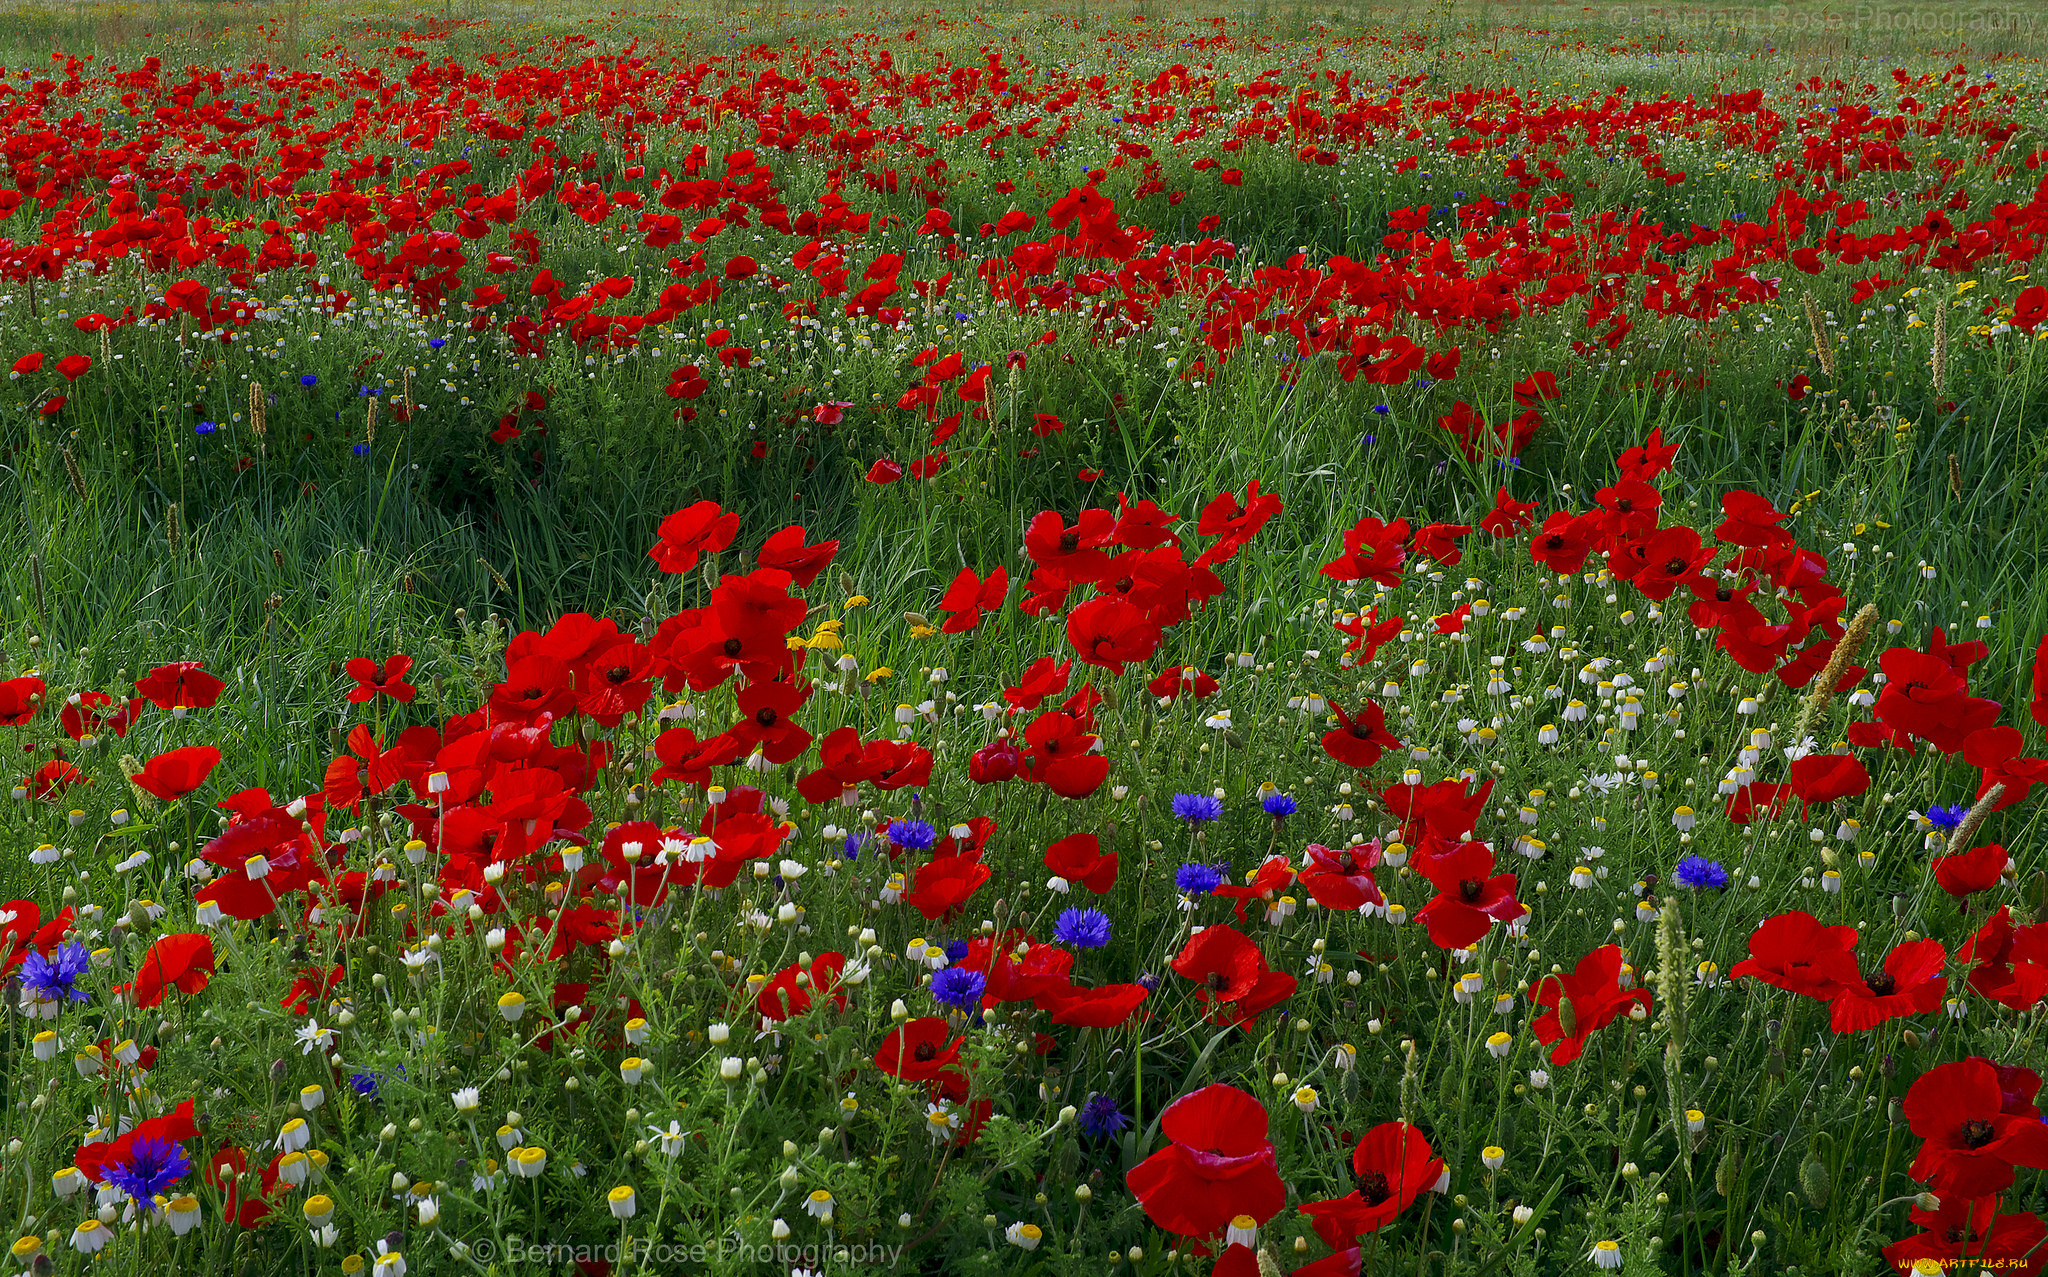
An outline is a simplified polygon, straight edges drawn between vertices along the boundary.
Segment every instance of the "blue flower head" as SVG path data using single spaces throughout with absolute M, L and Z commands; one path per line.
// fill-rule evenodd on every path
M 103 1166 L 104 1179 L 139 1202 L 150 1202 L 155 1196 L 175 1183 L 192 1169 L 192 1163 L 178 1143 L 158 1137 L 144 1137 L 132 1143 L 124 1160 Z
M 1937 830 L 1950 831 L 1958 827 L 1969 811 L 1968 805 L 1959 804 L 1950 806 L 1934 805 L 1929 807 L 1926 813 L 1927 819 Z
M 1096 1140 L 1107 1139 L 1124 1130 L 1129 1124 L 1129 1120 L 1112 1098 L 1106 1095 L 1097 1094 L 1091 1096 L 1081 1109 L 1078 1122 L 1083 1133 Z
M 317 385 L 319 378 L 314 373 L 302 374 L 299 378 L 299 384 L 305 387 L 311 388 Z
M 446 344 L 446 338 L 435 337 L 429 340 L 428 344 L 430 348 L 435 349 L 443 348 Z
M 1261 804 L 1263 810 L 1277 820 L 1294 814 L 1298 809 L 1298 803 L 1286 794 L 1275 792 L 1265 796 Z
M 371 448 L 369 444 L 365 443 L 358 443 L 353 446 L 353 455 L 360 457 L 369 455 Z
M 82 944 L 61 945 L 50 959 L 31 949 L 28 953 L 20 970 L 23 989 L 42 1001 L 85 1001 L 90 995 L 84 990 L 76 987 L 76 982 L 89 969 L 90 951 Z
M 203 420 L 194 425 L 195 433 L 199 435 L 209 435 L 216 432 L 218 427 L 216 422 L 209 420 Z
M 970 946 L 966 940 L 957 939 L 946 942 L 942 947 L 950 964 L 958 964 L 966 959 L 970 951 Z
M 1110 939 L 1111 923 L 1107 915 L 1094 908 L 1069 908 L 1060 913 L 1055 926 L 1055 936 L 1061 942 L 1077 949 L 1093 949 L 1103 947 Z
M 1222 816 L 1223 802 L 1211 795 L 1189 794 L 1175 794 L 1171 801 L 1171 811 L 1174 817 L 1192 823 L 1201 823 L 1217 820 Z
M 900 848 L 919 851 L 928 850 L 937 843 L 937 831 L 930 823 L 919 820 L 895 820 L 889 825 L 886 835 L 891 843 Z
M 940 1003 L 964 1011 L 972 1011 L 978 1006 L 986 986 L 986 978 L 983 973 L 965 968 L 952 967 L 935 974 L 930 987 L 934 999 Z
M 1682 886 L 1695 889 L 1724 889 L 1730 881 L 1728 871 L 1720 863 L 1701 856 L 1689 855 L 1680 859 L 1674 872 L 1674 879 Z
M 869 837 L 868 830 L 856 830 L 846 835 L 843 846 L 843 852 L 846 860 L 852 861 L 857 859 L 860 851 L 865 845 Z
M 366 1099 L 375 1099 L 385 1079 L 383 1075 L 374 1071 L 362 1071 L 349 1074 L 347 1081 L 349 1087 L 359 1096 Z
M 1225 866 L 1194 863 L 1182 865 L 1177 871 L 1175 880 L 1177 888 L 1183 894 L 1199 896 L 1209 895 L 1225 882 L 1227 875 Z

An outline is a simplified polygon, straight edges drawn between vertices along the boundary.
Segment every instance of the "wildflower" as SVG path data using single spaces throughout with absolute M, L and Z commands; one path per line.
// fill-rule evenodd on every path
M 1588 1259 L 1597 1267 L 1610 1270 L 1621 1267 L 1624 1261 L 1619 1242 L 1611 1239 L 1604 1239 L 1595 1243 Z
M 106 1181 L 139 1201 L 148 1201 L 192 1170 L 192 1163 L 179 1144 L 168 1138 L 146 1136 L 131 1143 L 119 1160 L 111 1160 L 103 1164 L 102 1173 Z
M 1097 1140 L 1109 1139 L 1129 1126 L 1129 1120 L 1112 1097 L 1101 1094 L 1094 1094 L 1082 1105 L 1079 1113 L 1078 1124 L 1083 1133 Z
M 940 972 L 932 978 L 931 989 L 934 1000 L 967 1013 L 978 1006 L 986 988 L 987 978 L 982 972 L 960 967 L 952 967 Z
M 112 1230 L 96 1218 L 88 1218 L 81 1221 L 74 1230 L 71 1239 L 72 1247 L 81 1254 L 94 1254 L 109 1244 L 114 1236 Z
M 1298 805 L 1292 797 L 1282 793 L 1276 792 L 1267 795 L 1262 799 L 1261 808 L 1278 822 L 1298 811 Z
M 905 850 L 922 851 L 931 849 L 937 843 L 937 832 L 931 824 L 920 820 L 899 820 L 890 822 L 885 835 L 892 844 Z
M 1187 794 L 1175 794 L 1171 801 L 1171 811 L 1174 817 L 1194 825 L 1219 819 L 1223 811 L 1222 800 L 1211 795 Z
M 1497 1146 L 1488 1145 L 1481 1150 L 1480 1157 L 1483 1166 L 1490 1171 L 1498 1171 L 1503 1167 L 1505 1160 L 1505 1150 Z
M 1069 908 L 1060 913 L 1055 926 L 1055 936 L 1063 943 L 1078 949 L 1091 949 L 1103 947 L 1110 940 L 1111 926 L 1110 919 L 1102 912 L 1094 908 L 1078 909 Z
M 607 1195 L 607 1201 L 611 1214 L 618 1219 L 629 1219 L 635 1215 L 637 1208 L 636 1192 L 631 1185 L 621 1185 L 610 1190 Z
M 1674 871 L 1674 880 L 1681 886 L 1694 889 L 1710 889 L 1717 890 L 1727 888 L 1729 881 L 1728 871 L 1719 863 L 1701 856 L 1687 856 L 1680 859 Z
M 1039 1247 L 1042 1239 L 1042 1230 L 1036 1225 L 1021 1221 L 1012 1224 L 1005 1230 L 1005 1238 L 1010 1244 L 1031 1252 Z
M 1183 894 L 1189 896 L 1203 896 L 1211 894 L 1228 879 L 1227 866 L 1190 863 L 1181 866 L 1176 872 L 1176 887 Z
M 834 1199 L 829 1191 L 821 1188 L 810 1193 L 805 1203 L 805 1211 L 814 1218 L 829 1222 L 833 1215 Z
M 49 959 L 31 948 L 21 966 L 20 979 L 24 993 L 44 1002 L 53 1003 L 85 1001 L 91 995 L 76 986 L 76 982 L 90 967 L 90 952 L 83 944 L 61 945 Z
M 1925 818 L 1934 829 L 1944 832 L 1952 831 L 1959 826 L 1968 813 L 1970 806 L 1963 804 L 1946 806 L 1938 805 L 1929 806 Z

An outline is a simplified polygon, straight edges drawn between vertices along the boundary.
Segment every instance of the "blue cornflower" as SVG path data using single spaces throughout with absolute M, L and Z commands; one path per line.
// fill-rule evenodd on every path
M 1222 801 L 1211 795 L 1189 794 L 1175 794 L 1171 801 L 1171 811 L 1174 817 L 1193 823 L 1199 823 L 1217 820 L 1221 817 L 1223 809 Z
M 946 942 L 942 947 L 949 963 L 956 965 L 966 959 L 970 952 L 970 946 L 967 941 L 957 939 Z
M 1950 831 L 1956 828 L 1966 816 L 1969 809 L 1967 805 L 1958 804 L 1950 806 L 1932 805 L 1926 812 L 1927 819 L 1937 830 Z
M 133 1142 L 124 1160 L 104 1165 L 103 1178 L 138 1202 L 150 1202 L 156 1195 L 176 1182 L 192 1169 L 192 1163 L 178 1143 L 158 1137 L 143 1137 Z
M 1226 866 L 1195 863 L 1182 865 L 1176 872 L 1176 885 L 1178 890 L 1185 894 L 1198 896 L 1211 894 L 1226 881 L 1227 875 Z
M 1375 414 L 1384 416 L 1390 415 L 1391 411 L 1390 405 L 1384 404 L 1378 404 L 1373 406 L 1372 410 Z
M 83 944 L 69 944 L 59 947 L 52 958 L 46 958 L 32 949 L 26 956 L 20 973 L 23 989 L 43 1001 L 85 1001 L 90 995 L 84 990 L 76 987 L 76 981 L 89 969 L 90 951 Z
M 353 446 L 352 450 L 354 455 L 360 457 L 369 455 L 371 448 L 369 444 L 365 443 L 360 443 Z
M 1298 803 L 1286 794 L 1275 792 L 1265 796 L 1261 805 L 1265 812 L 1277 820 L 1282 819 L 1295 813 L 1298 809 Z
M 1106 1095 L 1098 1094 L 1091 1096 L 1082 1107 L 1078 1121 L 1081 1131 L 1092 1138 L 1099 1140 L 1110 1138 L 1125 1129 L 1129 1124 L 1129 1120 L 1112 1098 Z
M 1107 915 L 1094 908 L 1070 908 L 1062 911 L 1055 924 L 1055 936 L 1061 942 L 1078 949 L 1091 949 L 1103 947 L 1110 939 L 1111 923 Z
M 965 968 L 952 967 L 935 974 L 930 987 L 934 999 L 940 1003 L 964 1011 L 971 1011 L 977 1008 L 986 986 L 986 978 L 983 973 Z
M 1718 862 L 1698 855 L 1688 855 L 1680 859 L 1674 872 L 1674 878 L 1681 886 L 1697 889 L 1711 889 L 1718 890 L 1727 887 L 1730 879 L 1727 870 Z
M 317 375 L 310 373 L 300 375 L 299 380 L 300 385 L 310 388 L 316 386 L 319 380 Z
M 446 338 L 435 337 L 429 340 L 428 344 L 431 349 L 442 349 L 446 344 Z
M 372 1071 L 363 1071 L 350 1074 L 347 1080 L 349 1087 L 359 1096 L 366 1099 L 374 1099 L 385 1079 L 383 1074 Z
M 886 837 L 897 847 L 909 850 L 928 850 L 937 843 L 937 831 L 930 823 L 918 820 L 895 820 L 888 826 Z
M 849 861 L 856 860 L 861 849 L 867 841 L 869 836 L 867 830 L 857 830 L 847 834 L 844 841 L 843 848 L 845 859 Z
M 195 433 L 199 435 L 209 435 L 216 432 L 218 427 L 216 422 L 209 420 L 202 420 L 195 425 Z

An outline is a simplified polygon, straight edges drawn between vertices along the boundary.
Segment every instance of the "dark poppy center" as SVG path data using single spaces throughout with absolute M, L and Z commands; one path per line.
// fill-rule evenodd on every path
M 1680 557 L 1672 557 L 1665 565 L 1666 574 L 1675 576 L 1683 574 L 1688 566 L 1687 560 Z
M 1484 894 L 1486 884 L 1482 881 L 1474 879 L 1467 879 L 1459 882 L 1459 895 L 1465 903 L 1472 903 L 1478 901 Z
M 1996 1138 L 1996 1129 L 1990 1121 L 1979 1118 L 1964 1122 L 1959 1129 L 1960 1140 L 1965 1147 L 1974 1150 L 1986 1146 Z
M 1725 586 L 1717 589 L 1715 593 L 1716 600 L 1722 602 L 1727 602 L 1732 600 L 1733 596 L 1733 591 Z
M 932 1043 L 928 1041 L 917 1044 L 912 1053 L 914 1059 L 920 1062 L 929 1062 L 937 1056 L 937 1047 Z
M 1376 1170 L 1368 1170 L 1359 1177 L 1358 1192 L 1365 1202 L 1371 1205 L 1378 1205 L 1388 1200 L 1393 1195 L 1386 1173 Z
M 1070 553 L 1078 550 L 1079 538 L 1078 530 L 1071 530 L 1063 533 L 1059 539 L 1059 546 L 1062 551 Z
M 739 638 L 728 638 L 723 645 L 724 654 L 729 657 L 737 657 L 743 649 L 743 644 Z
M 1544 549 L 1554 551 L 1562 549 L 1567 540 L 1561 535 L 1554 534 L 1543 538 Z
M 1211 972 L 1206 981 L 1206 986 L 1211 992 L 1220 993 L 1229 987 L 1230 980 L 1226 973 L 1219 971 Z
M 772 707 L 762 707 L 754 716 L 755 721 L 763 728 L 772 728 L 778 720 L 778 715 Z
M 1632 498 L 1623 497 L 1616 502 L 1616 511 L 1626 513 L 1634 512 L 1634 503 Z
M 608 669 L 605 673 L 606 682 L 616 686 L 631 681 L 631 668 L 626 666 L 615 666 Z
M 1349 851 L 1338 854 L 1337 861 L 1338 865 L 1343 872 L 1347 874 L 1351 873 L 1355 866 L 1355 859 Z
M 1880 997 L 1889 996 L 1896 992 L 1897 984 L 1895 977 L 1885 972 L 1866 973 L 1864 978 L 1866 985 L 1872 994 Z
M 538 687 L 530 687 L 521 693 L 523 700 L 531 701 L 542 699 L 546 694 L 545 690 Z

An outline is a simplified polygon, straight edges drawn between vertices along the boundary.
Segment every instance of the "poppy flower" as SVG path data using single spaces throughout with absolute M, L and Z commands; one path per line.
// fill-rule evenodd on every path
M 1982 799 L 1996 786 L 2004 785 L 2004 791 L 1993 806 L 1994 811 L 2003 810 L 2026 799 L 2034 785 L 2048 783 L 2048 759 L 2024 757 L 2024 739 L 2019 729 L 2006 726 L 1979 729 L 1967 737 L 1962 751 L 1964 762 L 1981 770 L 1980 784 L 1975 797 Z
M 991 876 L 991 868 L 974 856 L 959 855 L 945 857 L 928 862 L 916 871 L 909 889 L 902 893 L 902 902 L 916 909 L 929 921 L 937 921 L 964 907 L 965 903 Z
M 1127 983 L 1083 988 L 1069 985 L 1040 994 L 1034 1001 L 1035 1005 L 1048 1012 L 1053 1023 L 1066 1026 L 1105 1029 L 1118 1027 L 1128 1022 L 1151 992 L 1143 984 Z
M 1353 715 L 1332 700 L 1329 705 L 1339 721 L 1339 726 L 1324 734 L 1321 741 L 1323 749 L 1331 758 L 1352 768 L 1370 767 L 1378 761 L 1385 751 L 1401 748 L 1401 741 L 1385 728 L 1383 707 L 1367 698 Z
M 1865 1031 L 1893 1018 L 1939 1011 L 1948 985 L 1943 971 L 1947 958 L 1945 948 L 1933 938 L 1904 942 L 1886 956 L 1882 969 L 1843 986 L 1831 1002 L 1831 1026 L 1837 1034 Z
M 767 761 L 778 765 L 791 761 L 808 749 L 812 735 L 790 717 L 806 703 L 812 690 L 811 683 L 766 682 L 748 684 L 736 694 L 736 706 L 741 717 L 729 731 L 735 738 L 760 749 Z
M 119 1181 L 128 1167 L 137 1169 L 138 1149 L 147 1161 L 150 1146 L 174 1146 L 199 1134 L 195 1119 L 195 1102 L 188 1098 L 170 1113 L 139 1121 L 116 1139 L 87 1144 L 80 1148 L 74 1158 L 74 1165 L 94 1183 L 107 1183 Z M 179 1150 L 176 1158 L 164 1156 L 161 1164 L 167 1174 L 182 1158 L 184 1171 L 189 1171 L 190 1163 Z M 151 1186 L 148 1195 L 159 1192 L 177 1177 L 173 1177 L 165 1182 Z
M 1652 995 L 1645 989 L 1621 989 L 1618 982 L 1623 956 L 1619 946 L 1603 945 L 1584 956 L 1569 975 L 1551 975 L 1540 980 L 1531 995 L 1533 1002 L 1550 1010 L 1534 1020 L 1532 1027 L 1540 1044 L 1554 1045 L 1549 1058 L 1552 1065 L 1563 1065 L 1579 1058 L 1589 1035 L 1637 1005 L 1649 1010 Z
M 1431 523 L 1415 531 L 1412 547 L 1415 553 L 1434 560 L 1444 566 L 1453 566 L 1461 562 L 1462 552 L 1456 539 L 1472 532 L 1472 526 L 1467 524 Z
M 846 959 L 836 951 L 818 955 L 807 969 L 798 964 L 791 964 L 764 983 L 756 998 L 756 1008 L 765 1020 L 780 1021 L 800 1016 L 809 1010 L 818 996 L 827 996 L 842 1010 L 846 1003 L 846 994 L 838 988 Z
M 1749 824 L 1760 815 L 1771 819 L 1781 814 L 1787 801 L 1793 796 L 1794 788 L 1791 784 L 1753 782 L 1741 786 L 1726 799 L 1725 810 L 1728 820 L 1738 824 Z
M 403 679 L 414 662 L 409 655 L 398 653 L 387 658 L 381 665 L 371 658 L 362 657 L 352 658 L 345 663 L 344 670 L 356 684 L 348 693 L 346 698 L 350 703 L 365 704 L 381 694 L 401 704 L 410 703 L 417 697 L 417 688 Z
M 1622 477 L 1646 481 L 1669 468 L 1678 450 L 1678 445 L 1664 445 L 1661 427 L 1653 428 L 1645 444 L 1624 450 L 1617 458 L 1616 465 Z
M 56 366 L 57 371 L 67 381 L 74 381 L 88 371 L 94 362 L 88 356 L 73 354 L 59 360 Z
M 160 1006 L 166 991 L 173 988 L 190 996 L 205 989 L 216 966 L 211 937 L 204 934 L 175 934 L 159 938 L 142 958 L 130 989 L 134 1003 L 139 1009 Z
M 1957 960 L 1970 965 L 1969 984 L 1983 996 L 2017 1010 L 2030 1010 L 2048 994 L 2048 924 L 2013 925 L 2010 906 L 2000 906 L 1959 951 Z
M 1700 578 L 1719 553 L 1718 549 L 1704 544 L 1695 530 L 1674 525 L 1628 542 L 1609 560 L 1617 575 L 1628 580 L 1647 598 L 1656 602 L 1666 601 L 1680 587 Z
M 2001 844 L 1990 843 L 1962 852 L 1934 857 L 1932 864 L 1936 884 L 1946 893 L 1959 900 L 1996 887 L 2000 882 L 2009 859 L 2007 851 Z
M 964 1038 L 947 1039 L 950 1031 L 946 1020 L 939 1017 L 923 1017 L 906 1021 L 889 1032 L 873 1056 L 876 1067 L 888 1075 L 910 1082 L 928 1082 L 953 1069 L 957 1063 Z
M 1959 752 L 1972 732 L 1995 725 L 1999 708 L 1997 703 L 1969 695 L 1967 676 L 1945 653 L 1915 651 L 1895 646 L 1879 656 L 1886 679 L 1872 712 L 1884 725 L 1926 741 L 1946 753 Z
M 2048 1254 L 2042 1254 L 2041 1242 L 2048 1237 L 2048 1226 L 2032 1213 L 2001 1213 L 1997 1195 L 1977 1197 L 1945 1195 L 1936 1210 L 1928 1211 L 1915 1204 L 1908 1217 L 1924 1231 L 1882 1248 L 1889 1269 L 1902 1274 L 1930 1271 L 1916 1266 L 1920 1261 L 1932 1260 L 1940 1272 L 1975 1270 L 2035 1277 L 2048 1262 Z
M 1216 694 L 1221 684 L 1213 677 L 1193 666 L 1175 666 L 1164 670 L 1147 683 L 1147 692 L 1163 700 L 1185 696 L 1197 699 L 1205 699 Z
M 738 531 L 739 514 L 724 511 L 715 500 L 703 500 L 667 516 L 658 528 L 658 540 L 648 553 L 661 571 L 674 574 L 689 571 L 705 553 L 715 553 L 728 547 Z
M 145 698 L 137 697 L 118 703 L 107 693 L 93 691 L 81 693 L 66 702 L 59 716 L 61 728 L 76 742 L 105 730 L 112 730 L 117 737 L 123 737 L 148 703 Z
M 1301 884 L 1319 905 L 1334 910 L 1354 912 L 1369 905 L 1383 904 L 1384 897 L 1377 885 L 1372 872 L 1381 859 L 1383 845 L 1377 840 L 1335 849 L 1319 844 L 1311 844 L 1305 849 L 1311 863 L 1298 874 Z
M 1912 1084 L 1902 1104 L 1912 1133 L 1925 1141 L 1910 1168 L 1911 1177 L 1926 1183 L 1942 1198 L 1978 1197 L 2003 1191 L 2014 1182 L 2014 1167 L 2048 1168 L 2048 1128 L 2029 1099 L 2039 1085 L 2038 1077 L 2023 1069 L 2013 1069 L 2010 1087 L 1999 1066 L 1980 1056 L 1932 1067 Z
M 1105 894 L 1115 886 L 1119 867 L 1118 853 L 1102 853 L 1097 835 L 1090 833 L 1076 833 L 1053 843 L 1044 853 L 1044 863 L 1050 872 L 1069 881 L 1078 881 L 1096 895 Z
M 1867 791 L 1872 779 L 1862 763 L 1851 755 L 1810 753 L 1790 763 L 1790 782 L 1794 793 L 1809 807 L 1847 797 L 1854 797 Z
M 1264 1106 L 1246 1092 L 1224 1084 L 1210 1084 L 1177 1100 L 1160 1115 L 1160 1129 L 1171 1142 L 1126 1174 L 1126 1183 L 1154 1224 L 1167 1231 L 1196 1239 L 1218 1235 L 1238 1216 L 1248 1216 L 1263 1224 L 1285 1206 L 1286 1190 L 1278 1174 L 1274 1149 L 1267 1137 L 1269 1118 Z
M 166 802 L 176 801 L 195 791 L 203 783 L 222 757 L 220 750 L 212 746 L 188 746 L 157 755 L 145 764 L 143 771 L 128 777 L 137 787 Z
M 1494 856 L 1483 842 L 1467 841 L 1437 852 L 1424 851 L 1417 856 L 1416 868 L 1437 890 L 1437 894 L 1417 911 L 1414 917 L 1425 924 L 1433 944 L 1447 950 L 1470 948 L 1487 934 L 1494 922 L 1510 922 L 1529 912 L 1515 897 L 1516 877 L 1512 874 L 1494 874 Z
M 1157 650 L 1162 636 L 1159 627 L 1138 607 L 1118 596 L 1104 595 L 1081 604 L 1068 613 L 1065 630 L 1069 643 L 1082 661 L 1121 675 L 1127 663 L 1147 662 Z
M 187 661 L 157 667 L 135 682 L 136 689 L 160 708 L 177 712 L 190 708 L 209 708 L 215 704 L 225 685 L 221 680 L 203 671 L 201 662 Z
M 1789 992 L 1828 1001 L 1850 984 L 1862 982 L 1853 951 L 1857 940 L 1857 930 L 1850 926 L 1828 926 L 1804 911 L 1791 911 L 1764 920 L 1749 937 L 1749 956 L 1729 970 L 1730 979 L 1752 977 Z
M 1390 589 L 1399 586 L 1407 554 L 1406 544 L 1409 538 L 1409 527 L 1405 519 L 1398 519 L 1389 524 L 1370 516 L 1363 518 L 1344 534 L 1345 554 L 1321 566 L 1321 574 L 1339 581 L 1371 580 Z
M 884 458 L 876 461 L 866 473 L 865 477 L 867 482 L 879 485 L 894 483 L 904 477 L 904 468 L 900 463 Z
M 1495 505 L 1481 520 L 1479 525 L 1482 530 L 1496 537 L 1509 537 L 1533 525 L 1537 503 L 1516 501 L 1509 494 L 1504 484 L 1497 489 Z
M 970 568 L 963 567 L 953 580 L 939 602 L 939 609 L 950 614 L 940 628 L 946 633 L 964 633 L 979 626 L 983 612 L 999 610 L 1007 591 L 1010 578 L 1006 568 L 999 566 L 983 580 Z
M 18 358 L 12 365 L 11 373 L 13 377 L 33 374 L 41 371 L 44 365 L 45 355 L 41 352 L 32 352 Z
M 23 676 L 0 682 L 0 726 L 21 726 L 32 719 L 47 690 L 43 680 L 34 676 Z
M 1304 1203 L 1300 1209 L 1326 1244 L 1340 1251 L 1351 1247 L 1359 1236 L 1379 1231 L 1412 1205 L 1424 1191 L 1433 1190 L 1446 1174 L 1446 1163 L 1435 1155 L 1427 1138 L 1413 1127 L 1398 1121 L 1379 1124 L 1367 1131 L 1353 1151 L 1352 1164 L 1358 1188 L 1344 1197 Z
M 781 529 L 767 538 L 757 555 L 757 566 L 787 572 L 799 588 L 809 588 L 821 571 L 833 560 L 840 543 L 834 540 L 805 545 L 805 529 L 800 525 L 790 525 Z

